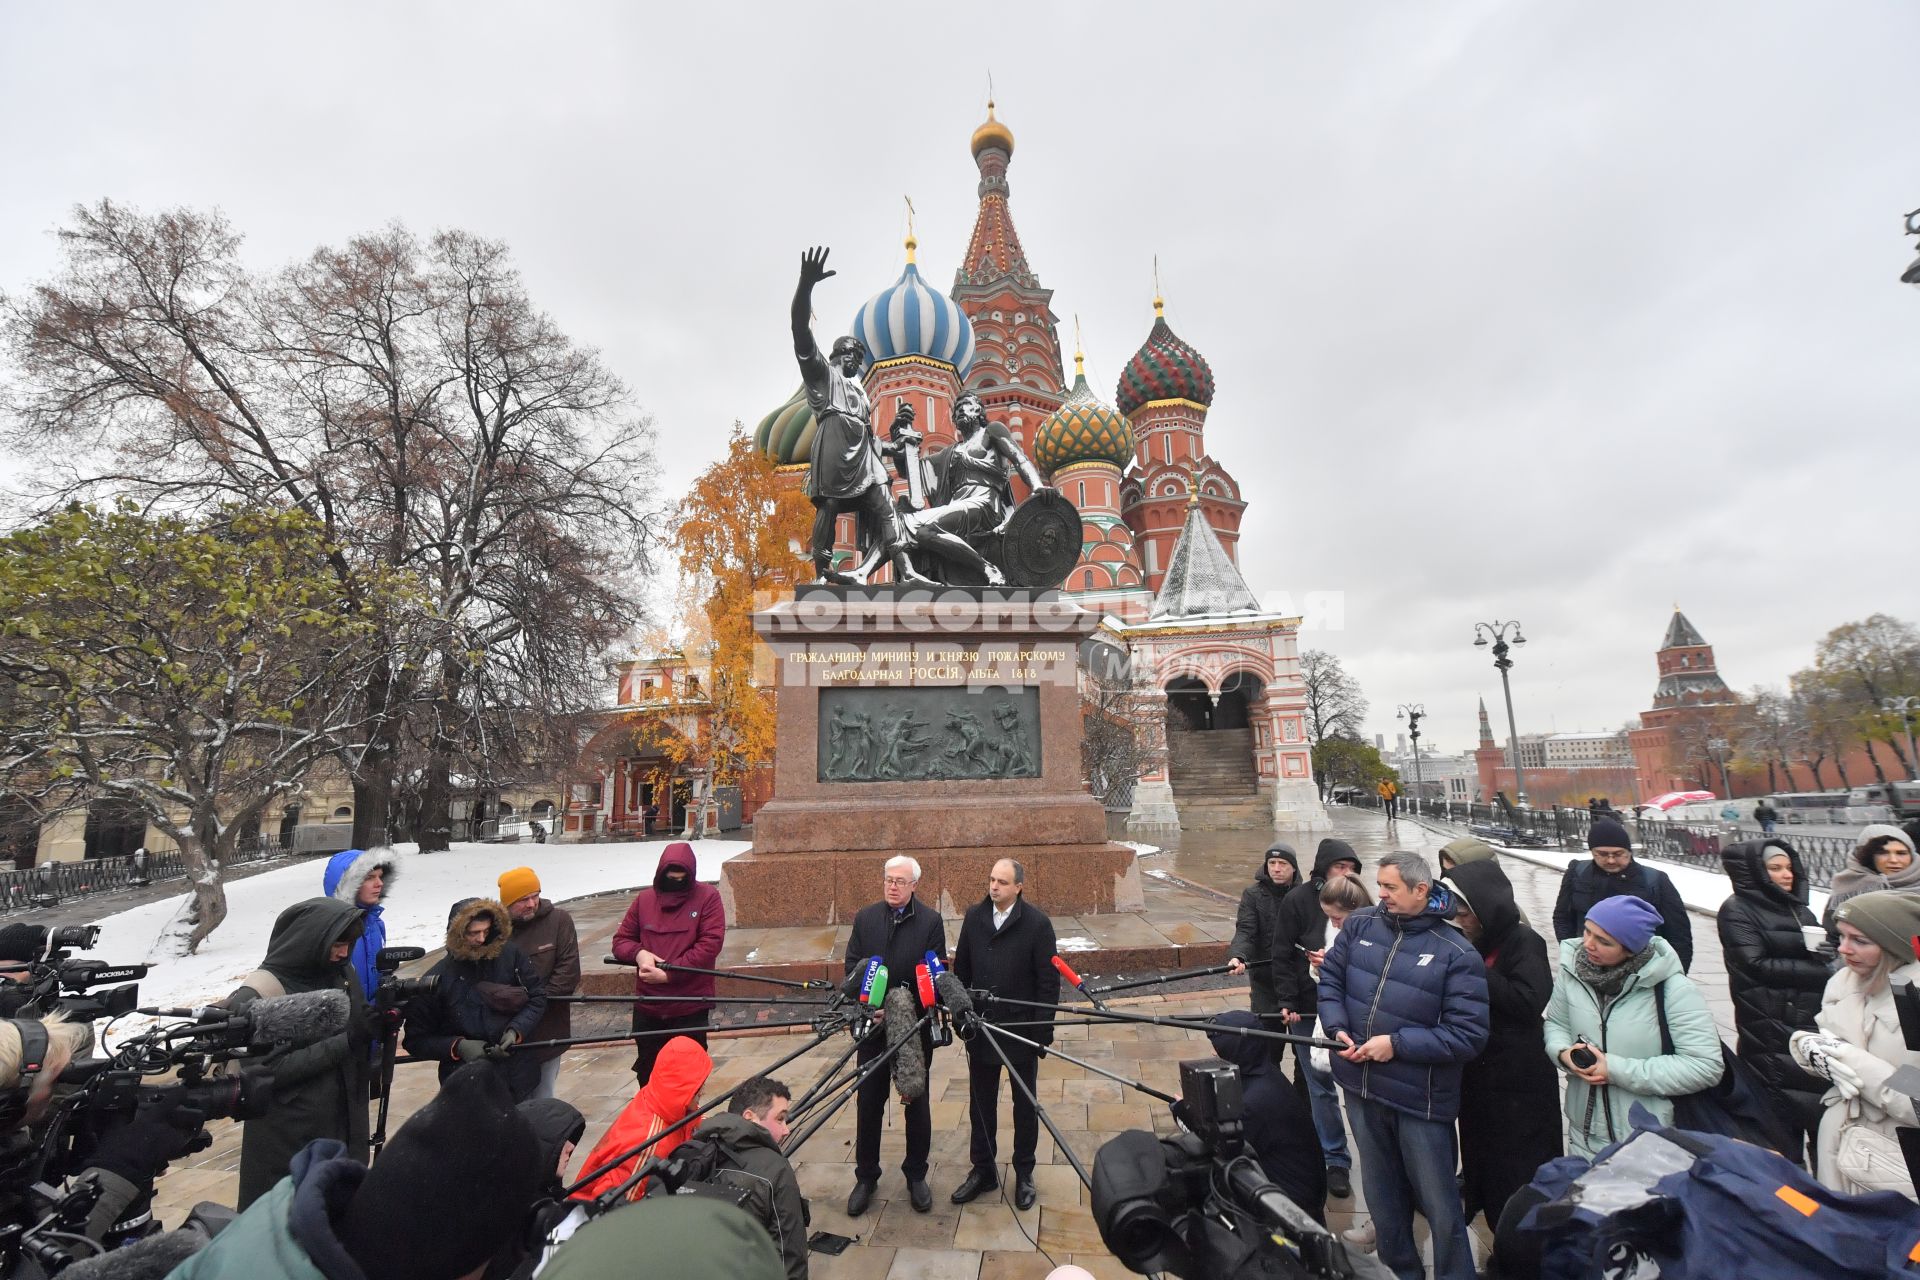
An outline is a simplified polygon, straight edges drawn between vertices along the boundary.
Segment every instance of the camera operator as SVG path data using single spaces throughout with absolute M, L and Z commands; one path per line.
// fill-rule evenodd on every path
M 366 919 L 358 906 L 331 897 L 306 899 L 283 910 L 272 928 L 265 959 L 224 1002 L 236 1014 L 261 998 L 323 990 L 344 990 L 351 1005 L 348 1030 L 312 1044 L 275 1050 L 257 1065 L 273 1080 L 274 1106 L 269 1114 L 244 1122 L 238 1205 L 243 1211 L 285 1177 L 293 1157 L 315 1139 L 328 1138 L 342 1143 L 347 1158 L 364 1161 L 369 1150 L 369 1052 L 373 1022 L 350 956 Z
M 468 898 L 456 903 L 450 912 L 445 955 L 427 974 L 437 979 L 432 995 L 409 1004 L 406 1015 L 405 1046 L 410 1053 L 440 1060 L 439 1076 L 443 1085 L 462 1065 L 483 1059 L 498 1064 L 516 1103 L 532 1097 L 540 1081 L 541 1065 L 528 1054 L 506 1052 L 513 1045 L 525 1041 L 546 1011 L 545 987 L 534 964 L 509 939 L 513 929 L 506 907 L 492 899 Z
M 270 1192 L 170 1275 L 178 1280 L 457 1280 L 480 1276 L 499 1249 L 522 1232 L 551 1163 L 527 1119 L 517 1112 L 496 1072 L 477 1066 L 457 1072 L 431 1101 L 399 1128 L 372 1168 L 348 1157 L 339 1142 L 319 1141 L 302 1150 Z

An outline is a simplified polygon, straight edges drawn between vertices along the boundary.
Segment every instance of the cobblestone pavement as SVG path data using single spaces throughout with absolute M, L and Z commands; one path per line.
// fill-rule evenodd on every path
M 889 1106 L 882 1150 L 883 1174 L 873 1207 L 859 1219 L 847 1219 L 843 1209 L 852 1180 L 854 1110 L 849 1104 L 795 1156 L 801 1189 L 812 1201 L 813 1229 L 856 1237 L 859 1243 L 838 1257 L 814 1254 L 810 1273 L 819 1280 L 1020 1280 L 1071 1260 L 1103 1278 L 1130 1274 L 1102 1248 L 1086 1192 L 1047 1131 L 1040 1136 L 1037 1208 L 1017 1213 L 1006 1198 L 953 1206 L 947 1196 L 968 1171 L 967 1083 L 963 1053 L 957 1047 L 936 1052 L 929 1072 L 934 1132 L 929 1180 L 936 1201 L 931 1214 L 912 1213 L 898 1165 L 905 1148 L 898 1107 Z M 1038 1095 L 1074 1152 L 1090 1167 L 1099 1145 L 1126 1128 L 1173 1131 L 1165 1106 L 1054 1057 L 1041 1066 Z M 1210 1053 L 1201 1034 L 1151 1026 L 1061 1027 L 1059 1048 L 1165 1092 L 1178 1092 L 1178 1061 Z M 1142 863 L 1209 890 L 1195 898 L 1230 925 L 1238 890 L 1248 884 L 1271 832 L 1188 833 Z M 629 1048 L 574 1050 L 561 1077 L 560 1093 L 587 1114 L 589 1147 L 633 1093 Z M 237 1176 L 238 1130 L 228 1123 L 217 1127 L 213 1148 L 175 1167 L 160 1183 L 156 1212 L 175 1224 L 200 1199 L 231 1203 Z M 801 1046 L 793 1034 L 735 1031 L 713 1037 L 715 1068 L 706 1093 L 729 1088 Z M 1452 835 L 1402 820 L 1392 830 L 1373 812 L 1340 810 L 1333 831 L 1368 858 L 1398 847 L 1433 853 Z M 1213 980 L 1202 989 L 1164 990 L 1115 1004 L 1148 1013 L 1194 1017 L 1245 1005 L 1245 986 Z M 1713 920 L 1696 915 L 1696 976 L 1729 1035 L 1732 1017 Z M 1558 873 L 1506 857 L 1504 866 L 1531 921 L 1549 926 Z M 436 1086 L 433 1069 L 423 1064 L 399 1069 L 390 1124 L 395 1127 L 430 1097 Z M 806 1089 L 843 1046 L 836 1039 L 779 1072 L 798 1094 Z M 1354 1199 L 1329 1203 L 1335 1230 L 1366 1221 L 1365 1204 L 1356 1170 Z M 617 1004 L 581 1012 L 582 1029 L 618 1026 L 625 1015 Z M 1011 1134 L 1011 1101 L 1003 1086 L 1000 1125 L 1003 1157 Z M 1318 833 L 1293 840 L 1307 862 Z M 1011 1172 L 1002 1165 L 1002 1183 L 1010 1196 Z

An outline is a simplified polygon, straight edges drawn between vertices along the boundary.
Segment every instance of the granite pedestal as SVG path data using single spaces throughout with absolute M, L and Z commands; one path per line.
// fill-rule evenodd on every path
M 746 926 L 840 923 L 880 896 L 881 865 L 894 854 L 911 854 L 922 865 L 921 899 L 955 912 L 984 896 L 988 871 L 995 860 L 1010 856 L 1025 865 L 1029 898 L 1053 914 L 1137 911 L 1143 902 L 1133 849 L 1107 840 L 1104 810 L 1082 785 L 1079 649 L 1099 619 L 1056 595 L 981 588 L 836 587 L 816 584 L 801 588 L 795 599 L 755 613 L 755 625 L 777 663 L 775 798 L 756 811 L 752 850 L 728 861 L 721 884 L 730 922 Z

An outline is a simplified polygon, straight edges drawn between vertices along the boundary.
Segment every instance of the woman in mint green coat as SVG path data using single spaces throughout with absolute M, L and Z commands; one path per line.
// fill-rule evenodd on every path
M 1565 940 L 1560 947 L 1560 978 L 1546 1012 L 1546 1052 L 1568 1076 L 1565 1105 L 1570 1153 L 1590 1157 L 1631 1132 L 1629 1112 L 1638 1103 L 1662 1123 L 1672 1122 L 1672 1099 L 1716 1084 L 1723 1070 L 1719 1032 L 1702 996 L 1684 972 L 1673 948 L 1653 931 L 1661 924 L 1658 910 L 1637 896 L 1621 895 L 1600 901 L 1587 914 L 1582 938 Z M 1665 1016 L 1672 1052 L 1664 1053 L 1655 991 L 1664 991 Z

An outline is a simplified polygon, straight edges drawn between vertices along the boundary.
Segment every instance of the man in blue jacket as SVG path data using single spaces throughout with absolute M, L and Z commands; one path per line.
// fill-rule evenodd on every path
M 323 874 L 323 894 L 356 907 L 362 911 L 365 923 L 350 958 L 367 1000 L 371 1003 L 378 985 L 375 962 L 378 951 L 386 945 L 387 930 L 383 920 L 383 903 L 397 876 L 397 859 L 391 849 L 367 850 L 350 849 L 331 856 Z
M 1324 1033 L 1348 1047 L 1332 1056 L 1333 1078 L 1345 1091 L 1349 1121 L 1359 1152 L 1366 1198 L 1378 1236 L 1379 1259 L 1402 1280 L 1425 1280 L 1412 1226 L 1415 1209 L 1427 1220 L 1433 1238 L 1436 1280 L 1474 1280 L 1475 1268 L 1455 1176 L 1458 1161 L 1454 1124 L 1459 1113 L 1462 1065 L 1482 1052 L 1490 1034 L 1490 1011 L 1483 959 L 1451 921 L 1456 904 L 1420 855 L 1395 851 L 1382 859 L 1377 871 L 1380 905 L 1353 912 L 1324 958 L 1319 986 L 1319 1013 Z

